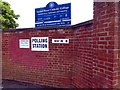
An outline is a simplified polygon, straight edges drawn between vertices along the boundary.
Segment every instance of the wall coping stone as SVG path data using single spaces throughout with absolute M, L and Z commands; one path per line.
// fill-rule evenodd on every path
M 11 29 L 7 30 L 9 29 L 3 29 L 2 32 L 9 32 L 14 31 L 12 32 L 16 31 L 14 32 L 18 31 L 22 31 L 26 30 L 24 31 L 29 30 L 34 30 L 32 29 L 37 30 L 51 30 L 56 29 L 54 30 L 61 29 L 71 29 L 76 28 L 82 26 L 90 25 L 93 24 L 93 20 L 90 20 L 77 24 L 69 26 L 58 26 L 52 27 L 54 26 L 49 27 L 39 28 L 25 28 Z

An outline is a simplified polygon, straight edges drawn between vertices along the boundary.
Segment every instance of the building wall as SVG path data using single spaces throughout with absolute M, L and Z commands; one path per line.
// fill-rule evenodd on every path
M 69 29 L 63 30 L 65 29 L 49 30 L 36 30 L 32 29 L 32 30 L 19 31 L 7 32 L 3 32 L 3 73 L 3 77 L 10 79 L 21 80 L 25 81 L 32 82 L 40 83 L 53 86 L 58 86 L 67 87 L 71 86 L 71 71 L 73 58 L 73 31 Z M 31 39 L 31 37 L 49 37 L 49 51 L 31 51 L 31 49 L 20 49 L 19 46 L 19 39 Z M 70 44 L 53 44 L 51 40 L 55 38 L 66 38 L 70 39 Z
M 118 30 L 118 41 L 119 39 L 118 46 L 118 59 L 119 57 L 118 61 L 119 65 L 118 63 L 119 69 L 117 70 L 119 70 L 118 74 L 119 78 L 118 76 L 119 80 L 119 85 L 118 86 L 120 89 L 120 31 L 119 33 L 120 27 L 120 8 L 118 10 L 118 27 L 119 25 Z M 119 8 L 120 6 L 120 1 L 118 7 Z
M 9 79 L 39 84 L 57 87 L 64 87 L 91 88 L 118 88 L 119 86 L 119 75 L 120 77 L 119 68 L 119 33 L 119 27 L 120 29 L 119 22 L 119 8 L 120 4 L 119 3 L 109 2 L 94 2 L 94 17 L 93 21 L 89 21 L 72 26 L 68 27 L 58 27 L 38 29 L 33 28 L 29 29 L 21 29 L 6 31 L 3 32 L 2 39 L 2 48 L 3 54 L 2 52 L 3 62 L 3 79 Z M 19 46 L 19 39 L 31 39 L 31 37 L 49 37 L 49 51 L 31 51 L 31 48 L 27 49 L 20 49 Z M 70 40 L 69 44 L 56 44 L 52 43 L 52 39 L 68 39 Z
M 76 28 L 75 31 L 74 52 L 75 56 L 73 64 L 73 85 L 78 88 L 87 88 L 91 87 L 92 83 L 91 84 L 92 76 L 92 64 L 93 60 L 92 56 L 93 52 L 92 47 L 93 47 L 92 42 L 93 44 L 92 35 L 93 30 L 92 23 L 91 25 L 87 25 L 80 27 Z
M 93 49 L 94 53 L 93 58 L 94 56 L 93 63 L 93 72 L 94 76 L 93 78 L 94 82 L 93 83 L 93 87 L 109 87 L 114 88 L 118 86 L 118 77 L 119 73 L 118 66 L 118 60 L 119 60 L 118 56 L 118 52 L 119 48 L 118 49 L 119 43 L 118 45 L 119 40 L 118 37 L 119 29 L 118 20 L 119 14 L 118 16 L 119 11 L 119 7 L 118 9 L 119 3 L 115 2 L 95 2 L 94 5 L 94 16 L 93 33 Z

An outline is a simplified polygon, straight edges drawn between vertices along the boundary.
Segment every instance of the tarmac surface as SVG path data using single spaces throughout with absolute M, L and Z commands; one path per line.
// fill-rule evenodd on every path
M 3 86 L 2 90 L 32 90 L 30 89 L 35 90 L 45 90 L 52 89 L 52 87 L 45 86 L 41 85 L 37 85 L 23 82 L 16 81 L 10 80 L 3 80 L 2 83 L 2 88 Z

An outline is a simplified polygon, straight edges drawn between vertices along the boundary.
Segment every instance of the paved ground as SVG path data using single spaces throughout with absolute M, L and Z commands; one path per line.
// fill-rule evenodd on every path
M 3 80 L 2 83 L 3 89 L 1 90 L 10 90 L 8 89 L 13 90 L 19 90 L 17 89 L 22 90 L 29 90 L 34 89 L 37 90 L 35 89 L 41 90 L 45 90 L 52 89 L 52 87 L 45 86 L 32 84 L 21 82 L 9 80 Z

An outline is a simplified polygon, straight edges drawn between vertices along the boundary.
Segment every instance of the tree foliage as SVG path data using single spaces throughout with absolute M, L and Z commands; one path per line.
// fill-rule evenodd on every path
M 20 17 L 19 16 L 18 14 L 17 16 L 11 8 L 9 3 L 4 1 L 0 0 L 0 7 L 1 5 L 0 15 L 1 25 L 2 29 L 4 29 L 15 28 L 19 26 L 18 22 L 17 24 L 15 20 L 16 20 Z

